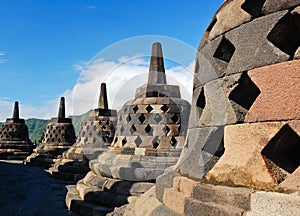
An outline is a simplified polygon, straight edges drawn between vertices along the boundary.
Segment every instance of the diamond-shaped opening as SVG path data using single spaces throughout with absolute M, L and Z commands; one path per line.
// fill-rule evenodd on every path
M 148 105 L 146 108 L 147 112 L 150 113 L 151 113 L 151 112 L 153 109 L 151 105 Z
M 59 144 L 61 141 L 61 139 L 59 137 L 58 140 Z
M 93 134 L 91 130 L 89 133 L 89 137 L 91 137 Z
M 205 96 L 204 92 L 204 88 L 201 88 L 200 94 L 197 99 L 196 106 L 202 109 L 204 109 L 206 104 Z
M 152 135 L 153 130 L 152 127 L 148 124 L 145 128 L 145 132 L 149 135 Z
M 106 126 L 104 125 L 102 125 L 102 130 L 105 130 L 106 128 Z
M 217 18 L 215 16 L 212 21 L 210 23 L 206 30 L 206 32 L 210 32 L 216 23 L 217 22 Z
M 138 110 L 139 109 L 137 105 L 136 104 L 133 108 L 134 113 L 136 113 Z
M 146 119 L 147 118 L 143 115 L 145 114 L 141 114 L 138 118 L 138 119 L 142 125 L 145 121 Z
M 164 112 L 162 113 L 166 113 L 169 109 L 169 105 L 168 107 L 165 103 L 161 108 L 161 110 Z
M 171 118 L 172 122 L 173 120 L 173 123 L 177 123 L 179 119 L 177 114 L 175 112 Z
M 106 125 L 109 125 L 110 123 L 110 121 L 106 121 Z
M 133 125 L 130 127 L 130 131 L 131 135 L 136 131 L 136 129 L 135 125 Z
M 165 126 L 163 130 L 165 135 L 166 135 L 170 132 L 170 128 L 167 126 Z
M 111 132 L 114 132 L 115 130 L 115 129 L 114 125 L 111 125 L 110 128 Z
M 123 133 L 124 131 L 124 129 L 123 124 L 120 129 L 120 132 Z
M 97 130 L 97 126 L 95 124 L 93 127 L 94 132 L 95 131 Z
M 160 139 L 159 141 L 158 137 L 155 137 L 152 142 L 153 148 L 156 148 L 154 149 L 158 148 L 158 147 L 160 143 Z
M 136 145 L 137 146 L 139 146 L 142 142 L 142 140 L 139 135 L 134 141 Z
M 130 122 L 132 118 L 131 117 L 130 115 L 127 115 L 126 120 L 128 122 Z
M 97 136 L 102 136 L 102 133 L 101 132 L 97 132 Z
M 229 63 L 235 51 L 235 47 L 234 46 L 228 39 L 224 38 L 223 38 L 220 43 L 213 56 L 215 58 L 219 59 L 228 63 Z
M 262 151 L 262 155 L 266 163 L 268 169 L 274 179 L 278 183 L 282 182 L 286 177 L 287 173 L 291 173 L 295 171 L 299 167 L 300 163 L 300 136 L 288 125 L 284 125 L 280 130 L 269 142 L 266 146 Z
M 175 137 L 173 135 L 170 141 L 170 143 L 174 148 L 177 144 L 177 141 Z
M 122 146 L 124 146 L 127 142 L 127 140 L 125 136 L 122 140 Z
M 102 121 L 100 119 L 98 123 L 100 126 L 102 123 Z
M 231 92 L 229 96 L 229 99 L 235 102 L 244 108 L 248 110 L 249 110 L 252 105 L 260 93 L 260 92 L 259 88 L 255 85 L 247 74 L 248 73 L 243 73 L 240 79 L 238 84 Z
M 284 52 L 288 54 L 293 58 L 296 51 L 300 45 L 300 15 L 298 14 L 290 15 L 292 14 L 288 14 L 278 21 L 278 22 L 270 32 L 267 37 L 267 39 L 277 47 Z
M 161 118 L 160 114 L 156 113 L 158 114 L 155 114 L 154 119 L 156 122 L 157 123 L 158 123 L 162 120 L 162 116 Z
M 242 4 L 241 8 L 252 16 L 255 17 L 257 17 L 261 15 L 261 11 L 264 4 L 266 0 L 247 0 Z

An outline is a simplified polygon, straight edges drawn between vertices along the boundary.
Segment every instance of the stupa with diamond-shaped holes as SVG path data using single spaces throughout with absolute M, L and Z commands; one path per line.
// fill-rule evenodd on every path
M 134 99 L 126 103 L 119 112 L 119 117 L 115 137 L 109 150 L 99 155 L 97 159 L 90 161 L 90 165 L 91 171 L 73 187 L 69 187 L 66 202 L 68 207 L 76 213 L 82 209 L 84 201 L 102 206 L 102 211 L 112 211 L 112 208 L 127 204 L 129 196 L 137 196 L 143 193 L 153 186 L 156 178 L 164 172 L 166 168 L 176 164 L 180 154 L 185 139 L 186 131 L 190 109 L 190 104 L 181 98 L 179 86 L 171 85 L 167 85 L 161 43 L 154 43 L 152 47 L 152 52 L 149 72 L 148 83 L 138 88 Z
M 26 158 L 24 162 L 25 165 L 32 165 L 41 166 L 47 168 L 51 166 L 57 159 L 57 158 L 61 157 L 63 152 L 67 150 L 75 143 L 76 137 L 74 128 L 72 122 L 72 118 L 65 118 L 65 98 L 61 96 L 59 108 L 58 117 L 52 118 L 50 122 L 46 127 L 46 131 L 43 139 L 41 143 L 34 149 L 34 153 Z

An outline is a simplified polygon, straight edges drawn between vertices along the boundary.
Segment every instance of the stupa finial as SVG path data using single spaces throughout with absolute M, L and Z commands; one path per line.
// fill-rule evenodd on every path
M 63 97 L 61 97 L 60 100 L 59 110 L 58 115 L 58 119 L 64 119 L 65 117 L 65 98 Z
M 98 108 L 104 109 L 108 109 L 107 93 L 106 89 L 106 85 L 105 83 L 101 83 L 100 92 L 100 94 L 98 104 Z
M 19 119 L 19 105 L 18 101 L 15 101 L 13 113 L 13 119 Z
M 166 78 L 164 65 L 164 61 L 163 56 L 161 43 L 157 42 L 154 42 L 152 46 L 152 51 L 150 64 L 148 80 L 148 84 L 154 85 L 159 84 L 166 84 Z

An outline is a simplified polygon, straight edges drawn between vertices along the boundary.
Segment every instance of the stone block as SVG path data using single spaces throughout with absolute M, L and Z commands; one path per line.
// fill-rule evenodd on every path
M 262 10 L 263 14 L 267 14 L 282 10 L 289 9 L 295 6 L 300 5 L 300 0 L 296 0 L 292 1 L 288 0 L 278 0 L 274 2 L 275 1 L 270 0 L 266 0 L 262 8 Z
M 177 213 L 181 215 L 183 215 L 184 211 L 184 206 L 186 197 L 184 193 L 176 190 L 173 188 L 165 188 L 164 191 L 163 200 L 163 204 L 168 208 Z
M 247 212 L 247 216 L 254 216 L 275 215 L 294 216 L 300 214 L 300 209 L 299 205 L 300 201 L 300 196 L 296 194 L 285 194 L 273 192 L 265 192 L 261 191 L 259 192 L 255 192 L 255 193 L 251 195 L 251 211 Z
M 187 198 L 185 203 L 184 210 L 184 215 L 213 215 L 226 216 L 230 216 L 234 215 L 239 216 L 245 215 L 245 211 L 241 209 L 230 206 L 218 205 L 220 204 L 202 202 L 191 198 Z
M 223 4 L 214 17 L 212 22 L 208 28 L 209 32 L 208 40 L 212 40 L 213 39 L 217 36 L 222 34 L 242 24 L 247 22 L 251 20 L 251 15 L 244 10 L 241 7 L 245 0 L 237 0 L 235 1 L 229 1 Z
M 255 19 L 252 21 L 244 24 L 226 33 L 225 36 L 233 45 L 236 48 L 230 60 L 226 69 L 226 74 L 238 73 L 244 71 L 259 67 L 289 60 L 290 56 L 278 48 L 267 39 L 270 32 L 274 27 L 278 21 L 286 15 L 288 11 L 282 11 L 271 14 Z
M 189 129 L 185 145 L 183 149 L 178 162 L 175 167 L 176 171 L 192 178 L 201 179 L 212 167 L 215 163 L 218 158 L 219 157 L 214 155 L 218 150 L 222 142 L 223 136 L 223 126 L 219 127 L 213 127 L 193 128 Z M 203 149 L 207 149 L 207 152 L 204 152 Z
M 300 65 L 300 59 L 276 64 L 259 68 L 248 71 L 248 74 L 251 79 L 257 86 L 257 87 L 262 91 L 248 112 L 245 118 L 245 122 L 269 121 L 280 120 L 287 120 L 300 119 L 300 95 L 299 91 L 300 87 L 299 71 Z
M 221 36 L 220 36 L 207 43 L 197 54 L 196 58 L 198 62 L 199 66 L 198 71 L 195 71 L 195 79 L 202 85 L 210 81 L 218 78 L 224 75 L 228 63 L 217 58 L 213 56 L 215 52 L 219 46 L 221 42 L 223 37 Z
M 164 190 L 165 188 L 169 188 L 173 187 L 173 178 L 180 175 L 179 174 L 179 173 L 169 168 L 165 170 L 163 175 L 160 175 L 156 180 L 156 194 L 157 198 L 161 203 L 163 200 L 163 196 Z
M 275 166 L 270 166 L 263 156 L 262 152 L 263 150 L 285 124 L 284 122 L 263 122 L 250 124 L 249 123 L 226 126 L 224 134 L 224 143 L 225 151 L 223 155 L 213 168 L 208 173 L 205 178 L 212 181 L 222 182 L 226 184 L 241 185 L 253 188 L 269 189 L 275 187 L 280 179 L 276 179 L 281 172 L 279 168 Z M 278 156 L 274 153 L 272 157 L 276 160 L 279 160 Z
M 290 175 L 279 185 L 280 187 L 281 188 L 288 191 L 299 191 L 300 193 L 300 180 L 299 182 L 300 176 L 300 166 Z
M 243 188 L 233 187 L 229 187 L 217 185 L 202 184 L 198 184 L 194 187 L 192 199 L 196 199 L 199 200 L 203 202 L 211 202 L 222 205 L 226 206 L 230 206 L 246 210 L 250 210 L 250 196 L 254 191 L 249 189 Z

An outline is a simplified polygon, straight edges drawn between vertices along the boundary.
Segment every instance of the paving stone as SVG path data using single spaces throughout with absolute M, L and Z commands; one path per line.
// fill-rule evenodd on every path
M 285 120 L 300 119 L 300 106 L 299 108 L 300 100 L 300 92 L 299 94 L 300 84 L 299 79 L 296 78 L 299 76 L 300 60 L 294 60 L 290 61 L 281 63 L 254 69 L 249 71 L 248 74 L 253 82 L 257 85 L 261 92 L 257 99 L 252 106 L 246 116 L 245 119 L 246 122 L 268 121 L 281 120 Z

